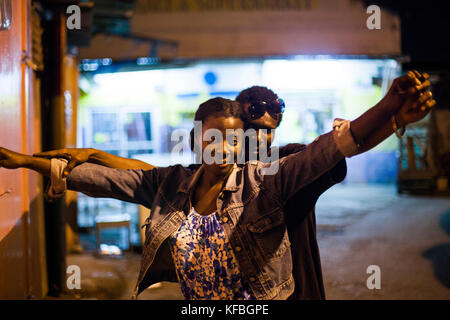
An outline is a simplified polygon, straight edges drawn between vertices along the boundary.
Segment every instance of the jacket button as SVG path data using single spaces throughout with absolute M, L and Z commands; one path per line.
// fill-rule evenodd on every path
M 257 280 L 253 277 L 251 277 L 249 278 L 250 282 L 253 282 Z
M 223 223 L 225 223 L 229 220 L 228 219 L 227 217 L 223 217 L 222 220 Z
M 237 246 L 236 248 L 235 246 L 235 251 L 238 252 L 242 251 L 241 250 L 241 247 Z

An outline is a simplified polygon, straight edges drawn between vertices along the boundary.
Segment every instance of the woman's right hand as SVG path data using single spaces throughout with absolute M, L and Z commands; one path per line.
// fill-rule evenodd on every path
M 43 152 L 37 153 L 32 156 L 38 157 L 49 158 L 47 159 L 56 158 L 63 158 L 69 161 L 63 173 L 63 177 L 67 177 L 73 169 L 77 166 L 81 164 L 89 161 L 91 155 L 92 155 L 96 152 L 94 149 L 86 148 L 65 148 L 61 149 Z
M 3 167 L 9 169 L 16 169 L 24 166 L 26 161 L 26 155 L 15 152 L 4 148 L 0 147 L 0 168 Z

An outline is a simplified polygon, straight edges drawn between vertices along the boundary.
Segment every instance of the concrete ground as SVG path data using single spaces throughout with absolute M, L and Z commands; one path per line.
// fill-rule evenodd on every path
M 450 198 L 403 195 L 396 195 L 395 186 L 383 185 L 349 185 L 341 184 L 326 192 L 319 200 L 317 207 L 318 240 L 321 252 L 323 272 L 327 299 L 450 299 Z M 61 298 L 70 299 L 130 299 L 139 269 L 139 255 L 129 253 L 120 258 L 96 258 L 91 252 L 67 256 L 67 265 L 78 265 L 81 270 L 81 290 L 71 290 Z M 147 289 L 140 295 L 138 299 L 182 299 L 178 284 L 163 282 Z M 371 275 L 367 273 L 367 268 L 372 265 L 378 266 L 380 271 L 380 289 L 368 289 L 366 282 Z
M 404 195 L 396 195 L 395 186 L 340 185 L 332 188 L 320 198 L 317 207 L 318 236 L 327 299 L 450 299 L 450 198 L 440 198 Z M 366 283 L 369 276 L 366 269 L 371 265 L 380 266 L 381 278 L 381 289 L 368 290 Z

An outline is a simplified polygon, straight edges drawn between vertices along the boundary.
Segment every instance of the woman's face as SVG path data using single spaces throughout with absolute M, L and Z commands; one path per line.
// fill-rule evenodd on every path
M 240 118 L 219 116 L 220 117 L 210 116 L 203 122 L 202 129 L 202 152 L 204 152 L 206 147 L 211 144 L 215 142 L 213 137 L 210 142 L 209 139 L 205 139 L 205 133 L 210 129 L 215 129 L 222 134 L 222 147 L 218 145 L 215 150 L 222 151 L 223 156 L 222 159 L 222 163 L 215 163 L 211 165 L 223 168 L 226 168 L 234 164 L 227 164 L 225 163 L 227 152 L 234 155 L 235 162 L 241 147 L 240 139 L 235 138 L 231 141 L 227 141 L 226 133 L 227 129 L 236 130 L 240 129 L 243 130 L 244 123 Z M 211 154 L 214 158 L 215 152 L 213 150 Z

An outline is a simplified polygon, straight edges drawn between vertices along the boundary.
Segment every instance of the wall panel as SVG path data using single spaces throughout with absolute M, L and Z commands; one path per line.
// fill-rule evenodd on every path
M 45 258 L 43 245 L 44 233 L 41 222 L 43 217 L 42 205 L 41 180 L 36 174 L 23 170 L 12 170 L 0 169 L 0 194 L 8 190 L 10 192 L 0 197 L 0 298 L 7 299 L 21 299 L 44 296 L 46 290 L 45 269 Z M 33 90 L 35 82 L 33 71 L 22 62 L 23 52 L 29 52 L 30 46 L 30 33 L 29 16 L 31 8 L 31 0 L 17 0 L 12 2 L 12 24 L 10 30 L 0 31 L 0 146 L 23 153 L 32 153 L 40 150 L 40 121 L 39 106 L 39 98 L 35 98 L 33 94 L 39 92 Z

